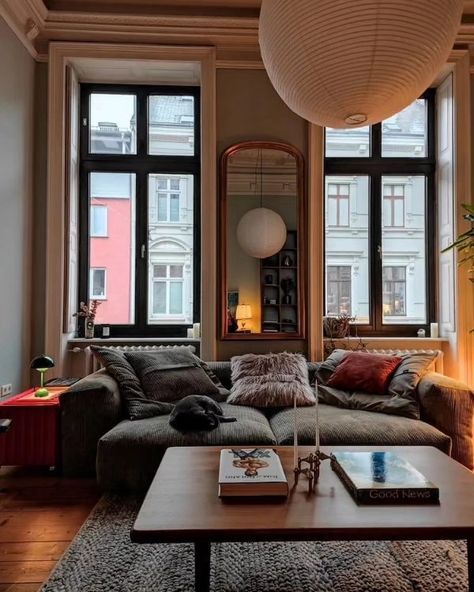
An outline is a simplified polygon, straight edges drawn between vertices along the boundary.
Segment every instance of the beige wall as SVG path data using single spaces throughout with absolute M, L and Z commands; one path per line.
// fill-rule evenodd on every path
M 46 260 L 46 194 L 47 172 L 47 127 L 48 65 L 44 63 L 37 63 L 35 71 L 35 114 L 34 133 L 34 160 L 33 165 L 34 169 L 33 190 L 34 197 L 33 206 L 33 218 L 34 222 L 32 232 L 34 243 L 32 273 L 32 278 L 34 289 L 34 296 L 32 300 L 32 317 L 31 350 L 33 356 L 42 353 L 44 349 L 45 333 L 44 319 L 45 315 L 45 282 Z
M 0 128 L 0 359 L 0 384 L 12 383 L 14 393 L 27 386 L 29 373 L 28 368 L 30 353 L 31 257 L 32 249 L 31 230 L 32 196 L 34 80 L 35 62 L 1 17 L 0 19 Z
M 232 70 L 222 69 L 217 71 L 217 141 L 218 159 L 226 148 L 237 143 L 250 140 L 282 141 L 296 146 L 307 157 L 307 123 L 289 110 L 273 88 L 264 70 Z M 218 359 L 228 359 L 233 355 L 250 352 L 259 353 L 274 351 L 307 351 L 306 341 L 227 341 L 218 340 Z M 218 287 L 221 280 L 218 276 Z

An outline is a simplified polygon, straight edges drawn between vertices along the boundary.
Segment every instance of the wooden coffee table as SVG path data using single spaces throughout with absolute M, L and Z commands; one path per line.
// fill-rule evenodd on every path
M 211 542 L 227 542 L 329 540 L 432 540 L 467 539 L 468 554 L 469 592 L 474 592 L 474 474 L 435 448 L 427 447 L 322 447 L 325 453 L 338 450 L 393 451 L 403 456 L 440 488 L 440 506 L 358 506 L 330 467 L 329 461 L 323 462 L 320 479 L 315 495 L 307 494 L 307 483 L 304 477 L 286 500 L 220 499 L 217 494 L 218 484 L 219 447 L 181 447 L 168 449 L 147 494 L 131 532 L 131 540 L 138 543 L 194 543 L 196 591 L 209 591 L 210 557 Z M 293 451 L 291 447 L 277 447 L 291 487 Z M 300 454 L 311 450 L 301 448 Z

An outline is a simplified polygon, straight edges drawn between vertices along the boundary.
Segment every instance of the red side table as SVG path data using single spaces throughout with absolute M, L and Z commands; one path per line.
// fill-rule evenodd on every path
M 0 438 L 0 465 L 15 465 L 56 467 L 58 463 L 59 411 L 59 397 L 67 389 L 63 387 L 50 387 L 50 396 L 41 398 L 34 395 L 36 389 L 30 389 L 11 398 L 0 404 L 0 417 L 12 420 L 11 429 Z

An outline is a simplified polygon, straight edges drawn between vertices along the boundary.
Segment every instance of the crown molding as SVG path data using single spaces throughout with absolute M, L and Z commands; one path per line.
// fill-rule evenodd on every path
M 263 67 L 258 42 L 258 17 L 218 16 L 155 15 L 99 12 L 48 10 L 42 0 L 0 0 L 0 14 L 15 33 L 36 61 L 48 61 L 48 50 L 50 42 L 128 43 L 147 44 L 196 45 L 215 46 L 217 59 L 216 66 L 220 68 L 241 68 L 256 69 Z M 474 44 L 474 23 L 463 22 L 460 27 L 455 43 L 466 46 Z M 474 0 L 466 2 L 466 15 L 474 14 Z
M 36 40 L 41 33 L 44 27 L 48 12 L 46 7 L 41 0 L 26 0 L 22 1 L 16 0 L 0 0 L 0 14 L 12 30 L 34 59 L 38 59 L 38 52 L 36 48 Z

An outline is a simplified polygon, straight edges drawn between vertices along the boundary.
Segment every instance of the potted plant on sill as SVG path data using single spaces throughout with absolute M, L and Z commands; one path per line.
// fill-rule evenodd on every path
M 97 309 L 101 302 L 95 299 L 90 301 L 87 306 L 84 301 L 80 303 L 80 310 L 72 315 L 75 317 L 79 317 L 84 318 L 84 337 L 87 339 L 91 339 L 94 337 L 95 327 L 95 320 Z

